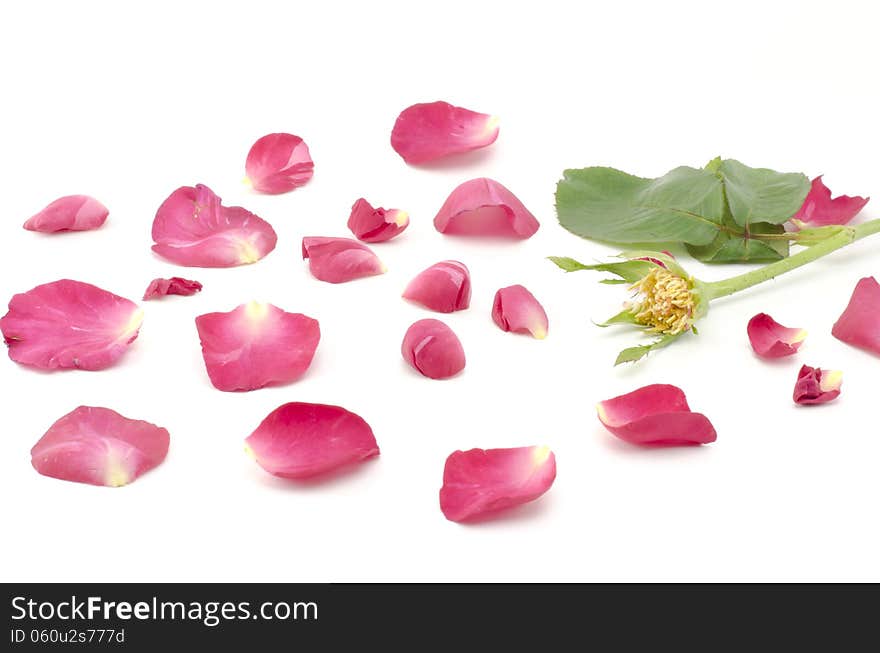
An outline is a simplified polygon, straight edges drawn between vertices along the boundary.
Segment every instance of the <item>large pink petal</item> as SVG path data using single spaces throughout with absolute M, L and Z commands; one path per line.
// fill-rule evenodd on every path
M 834 400 L 839 396 L 842 383 L 842 372 L 821 369 L 803 365 L 799 371 L 793 394 L 794 402 L 801 405 L 812 405 L 824 403 Z
M 9 358 L 19 363 L 48 370 L 71 368 L 98 370 L 109 367 L 123 355 L 131 342 L 136 339 L 143 319 L 143 311 L 132 302 L 95 286 L 86 283 L 64 279 L 38 286 L 25 293 L 17 294 L 10 300 L 8 313 L 0 320 L 0 329 L 9 348 Z
M 407 212 L 397 209 L 373 208 L 365 198 L 360 198 L 353 205 L 347 225 L 354 235 L 361 241 L 374 243 L 387 241 L 395 237 L 404 231 L 409 224 L 409 216 Z
M 412 324 L 405 334 L 401 348 L 403 358 L 417 371 L 427 377 L 434 379 L 445 379 L 456 375 L 464 369 L 466 360 L 462 345 L 455 333 L 443 322 L 433 319 L 423 319 Z
M 599 403 L 597 407 L 599 419 L 610 432 L 625 441 L 637 444 L 704 444 L 716 441 L 716 433 L 712 425 L 704 415 L 691 412 L 683 392 L 675 386 L 663 384 L 655 384 L 646 386 L 629 393 Z
M 145 421 L 129 419 L 108 408 L 80 406 L 55 422 L 31 449 L 32 466 L 42 475 L 69 481 L 114 487 L 125 485 L 158 465 L 165 459 L 169 446 L 169 434 L 167 430 Z
M 832 335 L 842 341 L 868 350 L 880 355 L 880 286 L 874 277 L 867 277 L 861 279 L 856 285 L 848 305 L 833 327 Z
M 459 522 L 468 521 L 535 500 L 551 488 L 556 476 L 555 454 L 547 446 L 529 446 L 525 447 L 499 449 L 456 451 L 447 458 L 444 470 L 443 485 L 440 491 L 440 508 L 448 520 Z
M 821 175 L 813 179 L 810 190 L 802 206 L 792 218 L 801 222 L 810 227 L 818 227 L 830 225 L 843 225 L 851 221 L 862 209 L 866 205 L 870 198 L 866 197 L 843 195 L 832 199 L 831 190 L 824 185 Z
M 246 440 L 247 449 L 262 468 L 275 476 L 295 479 L 306 478 L 327 472 L 348 464 L 362 461 L 379 454 L 379 449 L 371 428 L 361 417 L 338 406 L 294 402 L 284 404 L 269 414 Z
M 540 225 L 534 216 L 513 193 L 498 182 L 487 178 L 477 178 L 463 183 L 453 190 L 434 219 L 435 228 L 442 233 L 454 235 L 495 236 L 519 239 L 529 238 L 538 230 Z
M 222 391 L 249 391 L 267 386 L 289 383 L 301 377 L 310 365 L 320 339 L 320 330 L 318 321 L 301 314 L 288 313 L 270 304 L 252 302 L 225 313 L 217 312 L 197 316 L 196 322 L 207 372 L 213 385 Z
M 353 239 L 329 237 L 304 237 L 302 241 L 302 257 L 309 260 L 309 270 L 316 279 L 331 283 L 341 283 L 360 278 L 382 274 L 386 271 L 385 267 L 369 247 Z
M 468 268 L 461 262 L 450 260 L 435 264 L 418 274 L 408 285 L 403 293 L 403 297 L 432 310 L 444 313 L 450 313 L 468 308 L 471 296 L 471 282 Z
M 806 330 L 795 328 L 786 328 L 775 321 L 772 317 L 765 313 L 759 313 L 750 319 L 747 326 L 747 333 L 752 347 L 756 354 L 765 358 L 777 358 L 791 355 L 797 352 L 807 335 Z
M 152 226 L 153 250 L 161 256 L 177 264 L 194 267 L 232 267 L 256 262 L 276 248 L 277 236 L 270 224 L 242 207 L 222 207 L 220 198 L 203 184 L 195 187 L 181 187 L 174 191 L 159 207 Z
M 307 145 L 300 137 L 286 133 L 273 133 L 259 138 L 250 149 L 246 161 L 246 175 L 253 188 L 261 193 L 276 194 L 288 192 L 304 184 L 312 177 L 314 165 Z
M 179 277 L 173 277 L 169 278 L 158 278 L 151 281 L 144 294 L 143 300 L 148 300 L 160 298 L 169 295 L 174 295 L 191 296 L 201 291 L 203 286 L 200 282 Z
M 513 285 L 497 291 L 494 300 L 492 312 L 493 321 L 503 330 L 519 333 L 530 333 L 534 338 L 541 339 L 546 337 L 549 327 L 547 315 L 542 306 L 534 296 L 523 285 Z
M 466 152 L 491 145 L 497 138 L 499 130 L 499 122 L 497 117 L 454 106 L 446 102 L 438 102 L 414 104 L 403 111 L 398 117 L 391 134 L 391 146 L 408 163 L 415 164 L 427 162 L 447 155 Z
M 51 203 L 24 223 L 24 229 L 38 232 L 51 233 L 66 231 L 81 231 L 95 229 L 103 225 L 109 214 L 108 209 L 96 199 L 83 195 L 72 195 L 59 198 Z

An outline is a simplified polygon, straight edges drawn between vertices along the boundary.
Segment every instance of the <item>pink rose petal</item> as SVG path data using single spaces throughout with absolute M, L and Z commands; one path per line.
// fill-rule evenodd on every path
M 391 135 L 391 146 L 407 163 L 417 164 L 426 162 L 452 154 L 462 153 L 491 145 L 497 138 L 499 130 L 499 120 L 494 116 L 480 113 L 457 107 L 445 102 L 438 102 L 416 104 L 407 108 L 398 116 Z
M 55 422 L 31 449 L 32 466 L 42 475 L 69 481 L 103 486 L 118 487 L 132 482 L 141 475 L 157 466 L 165 459 L 169 446 L 169 434 L 167 430 L 145 421 L 129 419 L 112 410 L 105 408 L 80 406 Z
M 172 277 L 170 278 L 158 278 L 151 281 L 144 294 L 143 300 L 148 300 L 160 298 L 169 295 L 174 295 L 191 296 L 202 290 L 202 285 L 199 281 L 190 280 L 179 277 Z
M 361 241 L 373 243 L 382 242 L 392 239 L 404 231 L 409 224 L 409 217 L 407 212 L 397 209 L 373 208 L 364 198 L 360 198 L 353 205 L 347 225 L 354 235 Z
M 492 312 L 493 321 L 504 331 L 509 331 L 519 333 L 530 333 L 534 338 L 541 339 L 546 337 L 549 327 L 547 315 L 542 306 L 534 296 L 523 285 L 513 285 L 497 291 L 494 300 Z
M 833 327 L 832 335 L 842 341 L 861 348 L 880 354 L 880 287 L 874 277 L 867 277 L 861 279 L 856 285 L 848 305 Z
M 222 391 L 248 391 L 271 385 L 285 384 L 300 378 L 310 366 L 320 339 L 320 330 L 318 321 L 301 314 L 288 313 L 270 304 L 252 302 L 225 313 L 217 312 L 197 316 L 196 322 L 207 372 L 213 385 Z
M 8 313 L 0 321 L 0 329 L 9 348 L 9 358 L 19 363 L 47 370 L 74 368 L 89 370 L 101 370 L 114 364 L 126 351 L 130 343 L 136 339 L 143 319 L 143 311 L 135 303 L 90 284 L 65 279 L 38 286 L 27 292 L 15 295 L 10 301 Z
M 547 446 L 530 446 L 524 447 L 499 449 L 456 451 L 447 458 L 444 470 L 443 485 L 439 493 L 441 510 L 447 519 L 457 522 L 469 521 L 532 501 L 544 494 L 553 484 L 556 474 L 556 462 L 554 453 Z
M 465 354 L 460 341 L 453 331 L 443 322 L 433 319 L 423 319 L 412 324 L 407 331 L 403 340 L 401 350 L 403 358 L 417 371 L 427 377 L 434 379 L 444 379 L 454 376 L 465 368 Z
M 222 207 L 220 198 L 203 184 L 195 187 L 181 187 L 174 191 L 159 207 L 152 226 L 153 250 L 159 255 L 179 265 L 194 267 L 232 267 L 256 262 L 276 248 L 277 236 L 270 224 L 242 207 Z
M 387 269 L 370 248 L 354 239 L 329 237 L 305 237 L 302 241 L 302 257 L 309 260 L 309 270 L 316 279 L 331 283 L 342 283 L 361 278 L 383 274 Z
M 807 335 L 806 330 L 795 328 L 786 328 L 775 321 L 772 317 L 765 313 L 759 313 L 750 319 L 747 326 L 747 333 L 752 347 L 756 354 L 765 358 L 778 358 L 788 356 L 797 352 Z
M 273 133 L 259 138 L 252 146 L 246 158 L 246 178 L 257 192 L 269 194 L 278 194 L 290 191 L 304 184 L 312 177 L 314 165 L 307 145 L 300 137 L 285 133 Z
M 26 230 L 48 233 L 53 233 L 65 231 L 80 231 L 96 229 L 104 224 L 109 214 L 108 209 L 96 199 L 83 195 L 71 195 L 57 199 L 26 221 L 23 226 Z
M 866 205 L 870 198 L 864 197 L 843 195 L 832 199 L 831 190 L 825 186 L 821 175 L 813 179 L 810 190 L 802 206 L 791 220 L 797 220 L 809 227 L 818 227 L 830 225 L 844 225 L 851 221 L 862 209 Z
M 371 428 L 361 417 L 338 406 L 293 402 L 283 405 L 271 412 L 251 435 L 246 438 L 246 448 L 260 466 L 269 473 L 283 478 L 300 479 L 322 474 L 349 464 L 363 461 L 379 454 L 379 449 Z
M 798 374 L 798 378 L 794 387 L 793 398 L 794 402 L 801 405 L 812 405 L 824 403 L 834 400 L 839 396 L 842 383 L 842 372 L 825 370 L 803 365 Z
M 435 264 L 418 274 L 408 285 L 402 296 L 431 310 L 446 313 L 462 310 L 468 308 L 471 296 L 471 282 L 468 268 L 461 262 L 449 260 Z
M 496 236 L 519 239 L 529 238 L 538 230 L 539 224 L 533 214 L 506 188 L 496 181 L 486 178 L 477 178 L 463 183 L 453 190 L 434 219 L 435 228 L 441 233 L 455 235 L 486 236 Z
M 716 431 L 704 415 L 691 412 L 683 392 L 674 385 L 656 384 L 646 386 L 629 393 L 599 403 L 597 407 L 599 419 L 608 430 L 621 439 L 634 444 L 652 444 L 681 445 L 710 443 L 716 441 Z

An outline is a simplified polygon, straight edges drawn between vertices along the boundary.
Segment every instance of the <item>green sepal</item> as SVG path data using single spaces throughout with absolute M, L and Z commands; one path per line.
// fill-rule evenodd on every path
M 647 355 L 652 351 L 667 346 L 682 334 L 664 335 L 648 344 L 631 347 L 623 350 L 619 353 L 615 362 L 615 366 L 625 363 L 632 362 L 636 362 Z

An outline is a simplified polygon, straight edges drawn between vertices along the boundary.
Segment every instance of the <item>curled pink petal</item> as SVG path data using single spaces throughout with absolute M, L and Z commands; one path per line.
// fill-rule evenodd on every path
M 510 331 L 518 333 L 530 333 L 534 338 L 541 339 L 546 337 L 549 327 L 547 315 L 542 306 L 534 296 L 523 285 L 514 285 L 498 290 L 495 295 L 492 312 L 493 321 L 504 331 Z
M 284 404 L 271 412 L 251 435 L 246 438 L 246 449 L 260 466 L 269 473 L 283 478 L 300 479 L 322 474 L 349 464 L 363 461 L 379 454 L 379 449 L 371 428 L 361 417 L 338 406 L 293 402 Z
M 453 331 L 443 322 L 433 319 L 424 319 L 411 324 L 403 339 L 401 350 L 403 358 L 417 371 L 427 377 L 434 379 L 444 379 L 454 376 L 465 368 L 465 354 L 460 341 Z
M 23 226 L 26 230 L 48 233 L 53 233 L 65 231 L 80 231 L 96 229 L 103 225 L 109 214 L 108 209 L 96 199 L 85 195 L 71 195 L 57 199 L 26 221 Z
M 383 274 L 387 269 L 370 248 L 354 239 L 329 237 L 305 237 L 302 241 L 302 257 L 309 260 L 309 270 L 316 279 L 331 283 L 341 283 L 360 278 Z
M 145 421 L 129 419 L 108 408 L 80 406 L 56 421 L 31 449 L 32 465 L 42 475 L 69 481 L 103 486 L 118 487 L 130 483 L 143 474 L 159 465 L 166 457 L 169 446 L 169 434 L 167 430 Z
M 172 277 L 170 278 L 158 278 L 151 281 L 144 294 L 143 300 L 148 300 L 160 298 L 167 295 L 174 295 L 191 296 L 202 290 L 202 285 L 199 281 L 190 280 L 179 277 Z
M 153 250 L 159 255 L 179 265 L 194 267 L 232 267 L 256 262 L 276 248 L 277 236 L 270 224 L 242 207 L 222 207 L 220 198 L 204 185 L 192 187 L 181 187 L 174 191 L 159 207 L 152 226 Z
M 857 283 L 847 307 L 832 328 L 832 335 L 842 341 L 861 348 L 880 354 L 880 286 L 874 277 L 864 277 Z
M 303 375 L 310 365 L 320 339 L 320 330 L 318 321 L 301 314 L 288 313 L 270 304 L 252 302 L 226 313 L 218 312 L 197 316 L 196 322 L 207 372 L 213 385 L 221 391 L 248 391 L 271 385 L 285 384 L 294 381 Z
M 130 343 L 136 339 L 143 319 L 143 311 L 133 302 L 90 284 L 65 279 L 38 286 L 24 293 L 14 295 L 9 304 L 9 311 L 0 321 L 0 330 L 9 349 L 9 357 L 18 363 L 48 370 L 75 368 L 87 370 L 101 370 L 114 364 L 126 351 Z
M 450 313 L 468 308 L 471 296 L 471 282 L 468 268 L 461 262 L 450 260 L 435 264 L 418 274 L 408 285 L 402 296 L 431 310 L 444 313 Z
M 246 170 L 247 180 L 257 192 L 269 194 L 278 194 L 290 191 L 306 183 L 312 176 L 314 167 L 308 147 L 302 138 L 288 133 L 272 133 L 258 139 L 251 148 L 246 158 Z
M 832 199 L 831 190 L 824 185 L 821 175 L 812 180 L 811 188 L 802 206 L 792 218 L 810 227 L 818 227 L 830 225 L 844 225 L 851 221 L 862 209 L 866 205 L 870 198 L 866 197 L 842 195 Z
M 506 188 L 498 182 L 487 178 L 477 178 L 463 183 L 453 190 L 434 219 L 435 228 L 441 233 L 454 235 L 495 236 L 522 239 L 530 238 L 539 229 L 539 223 L 532 213 Z
M 382 242 L 392 239 L 404 231 L 409 224 L 409 216 L 407 212 L 397 209 L 373 208 L 364 198 L 360 198 L 353 205 L 347 225 L 354 235 L 361 241 L 373 243 Z
M 756 354 L 765 358 L 778 358 L 788 356 L 796 353 L 807 336 L 807 332 L 802 329 L 785 327 L 776 322 L 772 317 L 765 313 L 759 313 L 750 319 L 747 326 L 747 333 L 752 347 Z
M 634 444 L 655 444 L 676 445 L 705 444 L 716 441 L 716 432 L 709 420 L 702 414 L 691 412 L 683 392 L 675 386 L 664 384 L 653 384 L 599 403 L 597 409 L 599 419 L 609 431 L 621 439 Z
M 499 122 L 497 117 L 454 106 L 446 102 L 439 101 L 412 105 L 399 114 L 391 134 L 391 146 L 407 163 L 417 164 L 426 162 L 452 154 L 462 153 L 491 145 L 497 138 L 499 131 Z
M 803 365 L 798 374 L 798 378 L 794 387 L 793 398 L 794 402 L 801 405 L 812 405 L 830 402 L 839 396 L 842 383 L 842 372 L 826 370 Z
M 444 470 L 443 485 L 439 494 L 441 510 L 447 519 L 457 522 L 469 521 L 535 500 L 549 490 L 556 478 L 556 463 L 554 453 L 547 446 L 529 446 L 525 447 L 482 450 L 456 451 L 447 458 Z

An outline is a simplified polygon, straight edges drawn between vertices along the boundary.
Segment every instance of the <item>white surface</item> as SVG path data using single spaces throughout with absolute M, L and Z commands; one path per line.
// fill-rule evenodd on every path
M 274 581 L 441 580 L 879 580 L 877 358 L 833 340 L 829 331 L 859 277 L 879 273 L 880 237 L 713 307 L 700 332 L 634 367 L 612 369 L 615 352 L 638 339 L 634 332 L 601 330 L 589 323 L 616 311 L 622 292 L 585 273 L 565 276 L 542 257 L 553 254 L 590 259 L 613 251 L 570 235 L 555 223 L 554 185 L 564 168 L 606 164 L 647 176 L 723 154 L 755 165 L 820 174 L 835 191 L 880 196 L 878 173 L 877 9 L 869 3 L 746 2 L 732 3 L 445 3 L 410 3 L 153 3 L 137 12 L 122 3 L 16 3 L 5 9 L 0 34 L 2 107 L 0 177 L 4 182 L 0 282 L 1 301 L 43 282 L 71 276 L 137 300 L 152 277 L 178 274 L 204 282 L 201 296 L 148 303 L 141 335 L 119 366 L 103 372 L 37 373 L 0 359 L 3 425 L 0 441 L 1 577 L 5 580 L 245 580 Z M 192 318 L 206 311 L 227 310 L 254 298 L 319 318 L 324 336 L 311 371 L 297 384 L 241 394 L 222 393 L 209 386 Z M 103 405 L 170 429 L 172 448 L 164 465 L 122 490 L 92 487 L 43 478 L 30 469 L 29 449 L 53 421 L 79 404 Z M 241 442 L 269 411 L 289 400 L 338 403 L 362 415 L 373 426 L 383 454 L 349 476 L 304 488 L 269 477 L 244 454 Z M 271 221 L 280 236 L 277 250 L 255 266 L 221 270 L 183 269 L 151 255 L 150 225 L 156 208 L 173 189 L 198 182 Z M 467 528 L 444 520 L 436 501 L 445 457 L 456 448 L 510 446 L 548 443 L 558 457 L 558 480 L 546 497 L 506 519 Z M 400 358 L 399 342 L 411 321 L 432 315 L 398 298 L 406 282 L 423 267 L 448 257 L 471 267 L 475 293 L 470 310 L 444 318 L 461 337 L 469 359 L 464 375 L 445 383 L 411 374 Z M 677 383 L 718 428 L 718 443 L 700 448 L 644 450 L 616 441 L 597 423 L 594 402 L 654 382 Z M 436 98 L 501 116 L 501 135 L 491 150 L 429 170 L 407 167 L 387 144 L 395 116 L 407 105 Z M 345 235 L 349 205 L 362 194 L 376 204 L 410 210 L 414 222 L 401 239 L 375 248 L 390 268 L 385 276 L 333 287 L 310 277 L 298 254 L 302 235 Z M 431 225 L 434 213 L 457 182 L 487 175 L 509 186 L 540 219 L 543 228 L 528 242 L 492 246 L 440 236 Z M 307 139 L 317 167 L 311 184 L 286 196 L 253 196 L 241 184 L 245 153 L 257 136 L 287 130 Z M 47 237 L 23 231 L 20 223 L 57 196 L 90 193 L 110 207 L 112 217 L 99 232 Z M 488 317 L 494 291 L 522 282 L 546 305 L 551 335 L 543 342 L 501 333 Z M 747 318 L 760 310 L 811 333 L 800 355 L 771 365 L 753 357 L 744 334 Z M 844 370 L 843 394 L 836 403 L 815 409 L 794 407 L 790 394 L 801 363 Z M 706 269 L 686 259 L 686 266 L 710 280 L 735 273 L 737 266 Z M 878 217 L 876 199 L 863 216 Z

